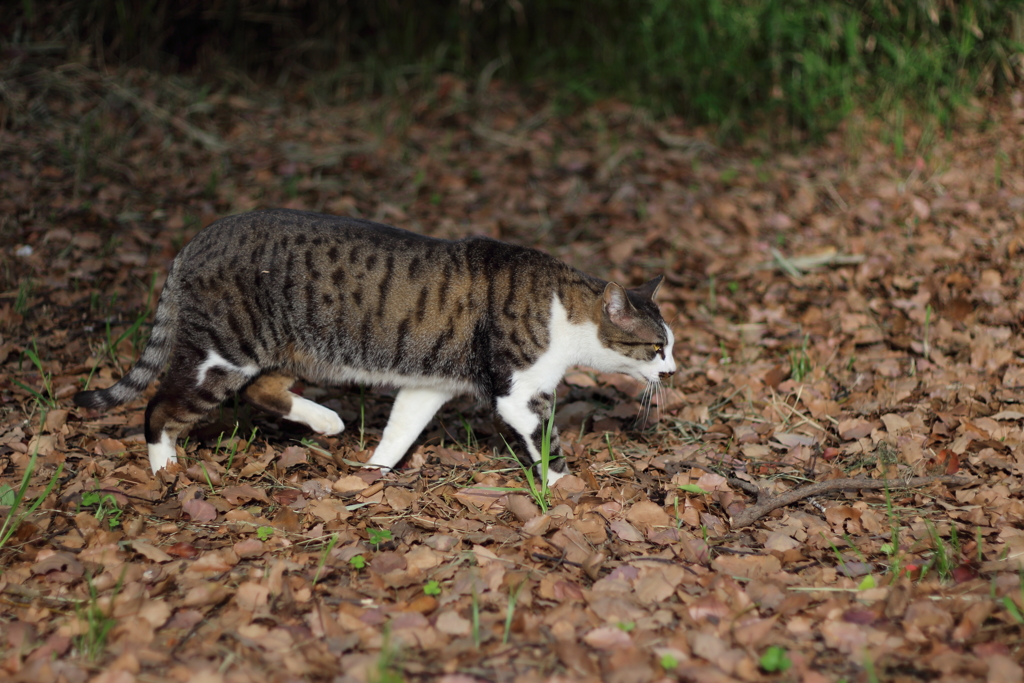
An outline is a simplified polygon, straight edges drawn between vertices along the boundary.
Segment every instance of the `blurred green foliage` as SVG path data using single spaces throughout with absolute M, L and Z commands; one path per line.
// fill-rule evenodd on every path
M 771 116 L 816 134 L 830 129 L 857 105 L 873 113 L 898 103 L 918 106 L 945 121 L 972 93 L 993 91 L 1024 76 L 1024 4 L 1018 0 L 608 0 L 440 0 L 429 2 L 414 0 L 23 0 L 0 7 L 0 34 L 9 48 L 41 41 L 75 40 L 108 61 L 160 68 L 201 69 L 226 65 L 254 77 L 281 82 L 297 78 L 318 82 L 328 96 L 358 96 L 407 86 L 412 79 L 450 71 L 477 82 L 494 76 L 524 82 L 537 79 L 584 100 L 616 95 L 648 107 L 656 114 L 680 114 L 693 123 L 711 123 L 727 129 L 752 118 Z

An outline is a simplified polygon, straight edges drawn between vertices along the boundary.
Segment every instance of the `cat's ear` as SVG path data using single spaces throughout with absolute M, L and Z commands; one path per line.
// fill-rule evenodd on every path
M 638 287 L 632 289 L 632 291 L 643 297 L 653 301 L 659 290 L 664 278 L 663 274 L 658 276 Z
M 624 289 L 616 283 L 609 282 L 604 289 L 603 298 L 603 308 L 610 321 L 624 331 L 631 332 L 637 327 L 637 312 L 629 300 Z

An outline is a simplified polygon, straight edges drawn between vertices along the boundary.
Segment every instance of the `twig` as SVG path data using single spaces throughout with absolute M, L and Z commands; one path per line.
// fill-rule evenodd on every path
M 161 122 L 177 129 L 187 137 L 214 153 L 225 151 L 228 147 L 218 136 L 201 129 L 189 123 L 182 118 L 155 104 L 144 99 L 112 78 L 104 76 L 80 64 L 69 64 L 58 72 L 63 77 L 63 71 L 73 70 L 91 78 L 109 91 L 128 102 L 137 110 L 148 114 Z
M 947 475 L 940 476 L 914 477 L 906 480 L 886 479 L 851 478 L 837 479 L 813 483 L 772 496 L 764 490 L 757 490 L 758 501 L 731 519 L 731 525 L 733 529 L 749 526 L 772 511 L 808 497 L 839 491 L 846 491 L 913 488 L 917 488 L 937 483 L 957 485 L 965 485 L 971 483 L 972 479 Z M 750 490 L 745 485 L 743 490 Z
M 177 129 L 191 139 L 210 151 L 215 153 L 225 151 L 228 146 L 215 135 L 190 124 L 182 118 L 173 114 L 159 106 L 143 99 L 127 88 L 111 79 L 103 79 L 104 84 L 110 90 L 129 102 L 138 110 L 144 111 L 163 123 L 168 124 Z
M 632 562 L 638 562 L 642 561 L 669 564 L 676 566 L 680 566 L 687 571 L 696 575 L 696 571 L 686 564 L 680 562 L 679 558 L 668 558 L 641 556 L 637 556 L 622 560 L 623 564 L 627 565 Z
M 18 602 L 20 606 L 37 602 L 47 606 L 59 609 L 66 609 L 68 605 L 77 605 L 83 602 L 81 599 L 47 595 L 40 591 L 15 584 L 7 584 L 0 592 L 11 596 Z
M 539 561 L 553 562 L 557 565 L 565 564 L 576 567 L 583 567 L 583 564 L 571 561 L 564 558 L 540 553 L 536 552 L 532 552 L 531 555 L 532 559 Z
M 470 126 L 473 133 L 480 137 L 504 146 L 519 150 L 524 149 L 529 149 L 531 143 L 527 138 L 506 133 L 490 129 L 479 123 L 475 123 Z
M 796 257 L 787 257 L 772 246 L 769 250 L 774 260 L 760 264 L 759 268 L 766 269 L 778 268 L 795 278 L 800 278 L 807 272 L 825 266 L 837 266 L 856 265 L 863 262 L 866 257 L 862 254 L 841 254 L 831 249 L 821 253 Z
M 710 467 L 691 461 L 682 461 L 677 464 L 681 467 L 688 467 L 697 469 L 724 477 L 729 485 L 743 490 L 755 496 L 760 497 L 764 491 L 755 484 L 736 477 L 730 477 Z

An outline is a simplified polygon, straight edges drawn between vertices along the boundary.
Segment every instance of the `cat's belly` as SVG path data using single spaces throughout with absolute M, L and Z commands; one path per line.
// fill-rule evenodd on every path
M 309 375 L 307 379 L 332 385 L 352 383 L 403 388 L 407 387 L 434 390 L 454 395 L 476 393 L 477 389 L 471 382 L 448 378 L 410 375 L 345 366 L 333 365 L 329 367 L 322 367 L 311 373 L 307 371 L 302 375 Z

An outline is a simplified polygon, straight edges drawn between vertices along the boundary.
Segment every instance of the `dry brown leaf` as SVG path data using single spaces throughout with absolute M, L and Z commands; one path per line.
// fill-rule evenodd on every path
M 223 498 L 233 505 L 238 505 L 253 500 L 258 500 L 266 505 L 270 503 L 264 490 L 256 488 L 247 484 L 242 485 L 230 486 L 221 489 L 220 493 Z
M 196 560 L 189 565 L 188 571 L 193 572 L 224 572 L 229 570 L 237 564 L 239 560 L 238 556 L 230 549 L 222 549 L 220 550 L 208 551 L 199 556 Z
M 404 555 L 408 568 L 415 568 L 420 571 L 431 569 L 440 565 L 443 559 L 443 555 L 441 555 L 425 545 L 419 545 L 414 547 Z
M 625 519 L 641 530 L 649 534 L 652 530 L 669 525 L 670 519 L 668 515 L 661 507 L 654 503 L 649 501 L 642 501 L 635 504 L 626 512 Z
M 561 550 L 565 559 L 576 564 L 580 564 L 586 561 L 593 553 L 594 549 L 583 534 L 574 528 L 567 526 L 556 531 L 549 539 L 552 544 Z
M 338 493 L 348 493 L 362 491 L 366 488 L 366 482 L 358 476 L 352 475 L 347 475 L 336 480 L 332 486 L 333 490 Z
M 609 528 L 623 541 L 633 543 L 639 543 L 645 540 L 643 535 L 633 526 L 629 522 L 619 519 L 613 521 L 609 524 Z
M 552 519 L 550 514 L 544 514 L 531 518 L 523 525 L 522 529 L 524 533 L 530 536 L 543 536 L 550 528 L 552 524 Z
M 271 522 L 271 525 L 287 533 L 297 533 L 300 529 L 300 521 L 298 516 L 290 507 L 281 507 Z
M 234 602 L 243 612 L 247 613 L 250 619 L 257 613 L 266 609 L 268 604 L 270 592 L 266 586 L 252 581 L 247 581 L 240 584 L 237 588 L 234 597 Z
M 384 490 L 384 496 L 385 500 L 390 507 L 397 511 L 403 511 L 408 509 L 420 498 L 417 494 L 411 490 L 399 487 L 389 487 Z
M 534 502 L 529 497 L 519 494 L 507 494 L 505 501 L 506 508 L 521 522 L 525 523 L 540 515 L 540 510 Z
M 443 633 L 454 636 L 469 636 L 471 628 L 471 622 L 454 611 L 446 611 L 437 616 L 436 623 L 436 628 Z
M 987 683 L 1019 683 L 1024 680 L 1024 668 L 1016 661 L 1012 658 L 1008 656 L 1000 654 L 995 654 L 987 657 L 988 670 L 986 679 Z
M 278 464 L 283 470 L 293 466 L 308 463 L 308 450 L 302 447 L 296 446 L 289 446 L 282 451 L 278 460 Z
M 845 440 L 856 440 L 870 435 L 875 427 L 870 421 L 854 418 L 839 421 L 837 429 L 841 438 Z
M 198 523 L 213 522 L 217 517 L 217 511 L 215 507 L 207 501 L 202 499 L 190 497 L 182 502 L 181 509 L 188 519 L 194 522 Z
M 168 553 L 140 539 L 136 539 L 131 542 L 132 549 L 145 557 L 151 561 L 161 563 L 168 562 L 173 559 Z
M 599 672 L 598 666 L 590 658 L 587 650 L 574 640 L 566 639 L 557 639 L 553 645 L 553 649 L 564 666 L 569 670 L 583 676 L 596 676 Z
M 620 628 L 614 626 L 598 627 L 590 631 L 584 636 L 583 640 L 590 646 L 599 650 L 611 650 L 632 647 L 632 640 L 628 634 Z
M 33 575 L 46 575 L 52 573 L 58 573 L 69 578 L 76 578 L 84 575 L 84 568 L 73 554 L 65 552 L 48 552 L 40 554 L 40 559 L 29 568 Z
M 722 555 L 712 560 L 712 565 L 715 569 L 731 576 L 736 576 L 751 579 L 759 579 L 781 571 L 781 562 L 774 555 Z
M 881 416 L 881 419 L 885 425 L 887 432 L 893 436 L 899 436 L 905 433 L 912 431 L 912 426 L 907 419 L 899 415 L 893 413 L 889 413 Z
M 233 551 L 240 559 L 244 559 L 261 556 L 266 550 L 263 542 L 254 538 L 240 540 L 231 547 Z
M 684 570 L 680 567 L 667 567 L 655 567 L 645 570 L 634 586 L 637 600 L 642 604 L 653 605 L 661 603 L 674 594 L 676 588 L 682 580 L 682 574 Z
M 340 521 L 347 519 L 352 515 L 343 501 L 334 499 L 326 499 L 311 501 L 304 510 L 325 522 Z
M 455 493 L 454 498 L 463 502 L 474 508 L 487 511 L 500 512 L 503 508 L 503 500 L 508 492 L 501 490 L 497 490 L 493 487 L 481 486 L 469 486 L 461 489 Z
M 203 582 L 192 587 L 188 590 L 182 602 L 185 607 L 191 608 L 204 607 L 218 604 L 235 593 L 233 590 L 215 581 Z

